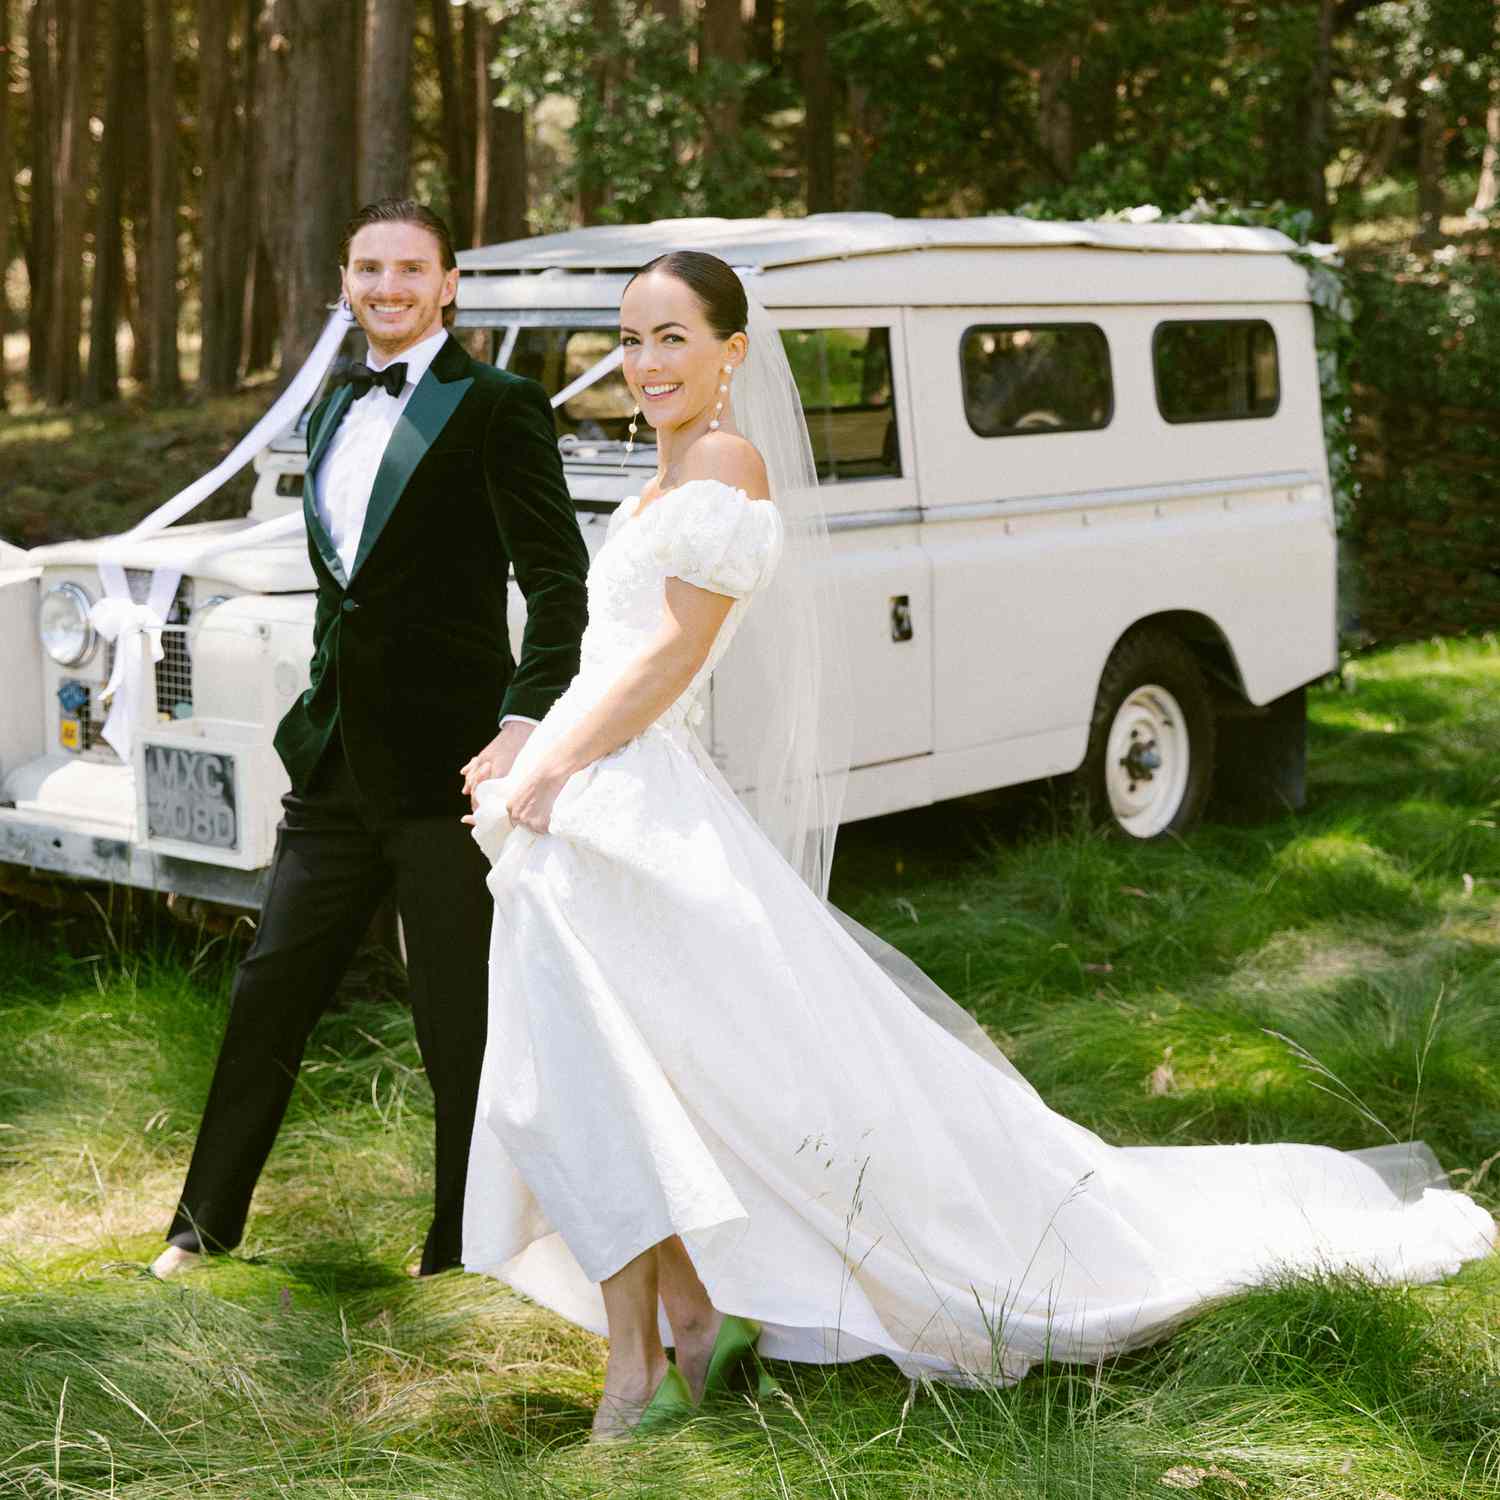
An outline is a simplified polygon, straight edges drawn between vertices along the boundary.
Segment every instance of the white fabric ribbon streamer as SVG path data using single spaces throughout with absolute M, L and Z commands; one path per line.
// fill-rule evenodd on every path
M 154 573 L 147 602 L 138 604 L 131 598 L 124 572 L 117 564 L 106 562 L 99 566 L 107 594 L 90 609 L 90 620 L 95 630 L 115 647 L 112 672 L 100 700 L 111 705 L 101 735 L 123 760 L 129 761 L 135 730 L 149 707 L 154 710 L 154 685 L 149 678 L 141 647 L 142 638 L 147 643 L 153 665 L 163 660 L 162 631 L 182 574 L 176 569 L 159 569 Z
M 268 442 L 293 425 L 322 382 L 355 318 L 342 301 L 330 315 L 308 358 L 272 406 L 221 462 L 108 544 L 99 568 L 104 597 L 94 608 L 91 619 L 101 635 L 116 642 L 115 667 L 102 698 L 112 704 L 102 735 L 128 761 L 137 712 L 143 708 L 146 688 L 138 640 L 143 633 L 150 642 L 153 663 L 162 660 L 160 634 L 182 572 L 170 572 L 170 589 L 165 589 L 166 569 L 153 576 L 150 605 L 138 605 L 131 599 L 124 571 L 114 555 L 122 544 L 153 537 L 182 519 L 245 467 Z M 220 554 L 295 537 L 305 532 L 301 509 L 215 539 L 185 562 L 190 571 Z M 560 406 L 619 367 L 624 353 L 618 345 L 551 399 L 553 408 Z
M 353 322 L 353 314 L 341 303 L 331 314 L 311 353 L 278 399 L 220 463 L 155 510 L 117 540 L 134 542 L 158 533 L 186 515 L 242 469 L 271 440 L 295 422 L 310 398 L 315 394 Z
M 130 760 L 135 728 L 148 708 L 146 698 L 154 695 L 140 650 L 140 637 L 148 639 L 153 664 L 163 660 L 161 633 L 181 576 L 181 570 L 159 569 L 153 575 L 148 602 L 143 605 L 132 600 L 125 572 L 117 557 L 120 546 L 156 535 L 189 513 L 244 468 L 265 445 L 294 422 L 321 383 L 354 319 L 342 301 L 329 317 L 308 358 L 273 405 L 219 464 L 167 501 L 107 546 L 98 568 L 104 597 L 91 609 L 91 621 L 102 636 L 116 644 L 114 667 L 101 699 L 111 705 L 102 735 L 124 762 Z M 240 532 L 226 545 L 208 551 L 241 547 L 250 533 Z M 299 515 L 288 532 L 302 527 Z

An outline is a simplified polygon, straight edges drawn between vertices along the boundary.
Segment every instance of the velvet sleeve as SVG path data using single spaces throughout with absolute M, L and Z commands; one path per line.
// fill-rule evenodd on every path
M 551 407 L 542 388 L 531 380 L 515 380 L 495 403 L 485 434 L 484 461 L 487 492 L 505 550 L 509 554 L 528 612 L 519 661 L 500 708 L 500 719 L 512 714 L 540 720 L 578 671 L 580 641 L 587 617 L 586 584 L 588 557 L 564 476 Z

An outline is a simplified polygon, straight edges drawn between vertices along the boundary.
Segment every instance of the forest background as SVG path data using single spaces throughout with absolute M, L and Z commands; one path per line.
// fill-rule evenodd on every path
M 869 209 L 904 215 L 1022 214 L 1074 218 L 1125 212 L 1274 223 L 1300 239 L 1337 243 L 1345 266 L 1342 326 L 1331 340 L 1334 467 L 1347 493 L 1345 534 L 1360 562 L 1354 630 L 1368 640 L 1500 625 L 1500 270 L 1500 5 L 1491 0 L 466 0 L 0 0 L 5 87 L 0 92 L 0 318 L 6 357 L 0 430 L 0 536 L 27 545 L 102 526 L 131 521 L 143 502 L 111 463 L 79 476 L 28 438 L 81 437 L 90 424 L 47 425 L 47 415 L 125 407 L 144 429 L 157 413 L 250 391 L 263 403 L 303 358 L 335 294 L 340 226 L 359 202 L 408 189 L 445 212 L 462 247 L 599 222 Z M 74 503 L 80 483 L 102 504 L 81 515 Z

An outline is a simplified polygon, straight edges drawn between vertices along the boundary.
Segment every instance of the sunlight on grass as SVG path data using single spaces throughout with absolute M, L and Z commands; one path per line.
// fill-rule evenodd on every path
M 846 1500 L 1196 1496 L 1298 1500 L 1457 1500 L 1500 1493 L 1500 1257 L 1466 1267 L 1443 1285 L 1406 1288 L 1316 1277 L 1260 1288 L 1204 1311 L 1164 1345 L 1093 1368 L 1044 1368 L 1009 1390 L 915 1389 L 880 1360 L 827 1369 L 776 1366 L 781 1394 L 728 1399 L 675 1432 L 604 1452 L 583 1443 L 602 1375 L 604 1344 L 485 1279 L 452 1274 L 415 1284 L 403 1273 L 426 1228 L 432 1109 L 398 987 L 378 965 L 360 971 L 318 1031 L 239 1253 L 164 1287 L 142 1274 L 174 1202 L 218 1042 L 236 949 L 166 931 L 0 912 L 0 1492 L 29 1497 L 397 1497 L 826 1496 Z M 1063 803 L 1033 796 L 904 815 L 846 830 L 834 899 L 924 965 L 979 1016 L 1055 1107 L 1121 1144 L 1301 1140 L 1353 1149 L 1417 1135 L 1491 1211 L 1500 1206 L 1500 759 L 1500 648 L 1491 640 L 1412 646 L 1355 663 L 1351 686 L 1315 692 L 1309 809 L 1260 827 L 1208 826 L 1178 845 L 1141 847 L 1082 826 Z

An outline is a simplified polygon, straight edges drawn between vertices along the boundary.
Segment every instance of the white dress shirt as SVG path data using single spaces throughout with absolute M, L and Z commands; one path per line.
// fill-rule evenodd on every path
M 399 417 L 448 336 L 444 328 L 391 359 L 377 361 L 372 352 L 367 364 L 377 372 L 392 363 L 406 362 L 406 380 L 400 394 L 394 397 L 380 386 L 352 401 L 323 455 L 314 486 L 318 513 L 341 558 L 346 578 L 352 573 L 377 472 Z
M 352 574 L 378 469 L 397 421 L 449 334 L 444 328 L 390 359 L 377 360 L 372 353 L 367 366 L 377 372 L 393 363 L 406 362 L 406 381 L 397 397 L 378 386 L 350 403 L 319 464 L 314 490 L 318 516 L 332 540 L 342 562 L 346 578 Z M 502 720 L 502 726 L 513 719 L 533 725 L 536 721 L 513 713 Z

